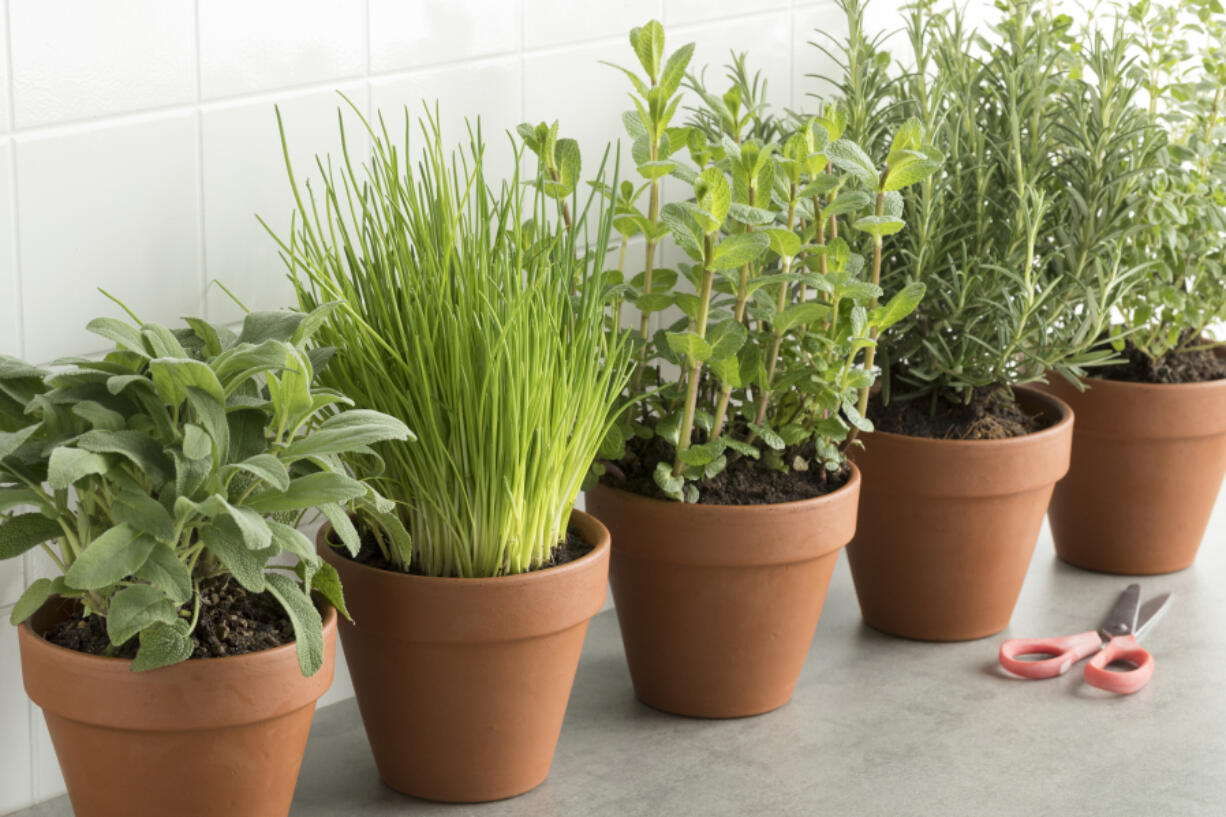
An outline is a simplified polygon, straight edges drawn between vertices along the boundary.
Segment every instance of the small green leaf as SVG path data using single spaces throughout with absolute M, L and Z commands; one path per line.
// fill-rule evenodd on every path
M 324 503 L 319 506 L 319 510 L 331 524 L 334 531 L 346 548 L 351 556 L 356 557 L 361 549 L 361 538 L 348 513 L 339 505 L 335 503 Z
M 312 590 L 319 593 L 343 616 L 347 619 L 352 620 L 345 603 L 341 581 L 335 567 L 323 561 L 312 578 L 311 583 Z
M 50 578 L 39 578 L 32 583 L 22 594 L 14 605 L 10 617 L 11 624 L 15 626 L 21 624 L 43 606 L 50 597 L 57 592 L 56 586 Z M 62 587 L 62 577 L 57 577 L 56 581 Z
M 291 442 L 280 455 L 284 462 L 292 462 L 298 459 L 345 452 L 357 447 L 388 440 L 416 440 L 414 436 L 405 424 L 399 420 L 376 411 L 359 409 L 339 413 L 328 418 L 314 431 Z
M 685 70 L 691 60 L 695 47 L 694 43 L 687 43 L 675 51 L 667 60 L 659 79 L 659 84 L 663 91 L 664 95 L 670 97 L 676 93 L 684 76 Z
M 868 188 L 875 190 L 877 186 L 877 170 L 872 161 L 860 147 L 851 141 L 843 139 L 836 139 L 827 146 L 825 152 L 831 163 L 845 172 L 850 173 Z
M 747 426 L 770 448 L 776 450 L 782 450 L 785 446 L 784 441 L 780 435 L 768 426 L 751 423 Z
M 173 471 L 173 465 L 162 446 L 143 431 L 131 430 L 108 431 L 95 429 L 77 437 L 76 444 L 78 448 L 97 453 L 113 453 L 122 455 L 139 467 L 156 487 L 160 487 L 166 481 Z
M 712 347 L 705 339 L 692 332 L 679 333 L 675 332 L 666 333 L 666 337 L 669 348 L 676 354 L 683 355 L 691 362 L 703 362 L 710 358 L 712 353 Z
M 736 269 L 755 260 L 763 254 L 770 245 L 770 236 L 765 232 L 760 231 L 734 234 L 726 238 L 715 247 L 711 264 L 713 269 L 718 270 Z
M 792 258 L 800 251 L 801 243 L 801 238 L 791 231 L 784 229 L 772 229 L 765 232 L 769 237 L 770 249 L 782 258 Z
M 119 524 L 107 530 L 87 545 L 81 554 L 65 573 L 65 581 L 69 587 L 82 590 L 94 590 L 112 585 L 133 574 L 143 566 L 157 543 L 153 537 L 126 524 Z
M 120 492 L 111 504 L 110 513 L 114 522 L 127 524 L 134 530 L 148 534 L 163 542 L 172 543 L 176 536 L 175 524 L 168 511 L 157 501 L 148 495 L 131 490 L 125 490 Z
M 889 301 L 880 311 L 874 322 L 878 328 L 883 330 L 892 326 L 913 312 L 922 300 L 926 291 L 926 285 L 921 282 L 911 282 L 892 297 Z
M 686 481 L 681 477 L 672 475 L 672 465 L 666 462 L 658 462 L 653 476 L 656 483 L 667 497 L 680 501 L 684 501 L 683 489 Z
M 319 563 L 320 559 L 311 542 L 303 533 L 293 527 L 274 520 L 268 520 L 267 523 L 272 535 L 272 544 L 282 552 L 294 555 L 301 561 L 313 564 Z
M 776 332 L 783 334 L 797 326 L 806 326 L 819 320 L 828 318 L 831 312 L 829 305 L 813 302 L 804 302 L 790 305 L 772 321 L 772 327 Z
M 87 331 L 101 336 L 115 343 L 118 347 L 138 354 L 147 357 L 148 353 L 140 333 L 137 329 L 122 321 L 112 318 L 104 318 L 91 319 L 86 327 Z
M 199 531 L 200 539 L 209 550 L 245 589 L 253 593 L 260 593 L 266 590 L 265 569 L 268 559 L 272 554 L 272 548 L 262 552 L 253 551 L 244 544 L 243 537 L 233 520 L 228 517 L 217 517 L 213 524 L 203 527 Z
M 275 490 L 283 491 L 289 488 L 290 476 L 286 466 L 282 461 L 272 454 L 263 453 L 252 456 L 241 462 L 230 464 L 221 469 L 222 477 L 228 477 L 233 471 L 242 471 L 248 473 L 265 482 Z
M 132 665 L 132 672 L 146 671 L 179 663 L 190 657 L 194 649 L 194 645 L 188 633 L 188 623 L 179 618 L 172 623 L 156 622 L 140 632 L 140 647 Z
M 110 468 L 109 460 L 103 455 L 68 446 L 57 446 L 52 450 L 48 460 L 48 482 L 53 490 L 64 490 L 77 481 L 87 476 L 105 474 Z
M 213 440 L 201 427 L 191 423 L 184 425 L 184 436 L 182 445 L 183 453 L 187 458 L 195 460 L 203 459 L 211 456 L 213 449 Z
M 220 402 L 224 400 L 222 386 L 213 370 L 205 363 L 191 359 L 178 359 L 158 358 L 150 361 L 150 373 L 160 398 L 170 407 L 179 406 L 187 397 L 187 387 L 199 388 Z
M 108 635 L 113 646 L 121 646 L 140 631 L 158 622 L 168 625 L 174 624 L 177 618 L 177 606 L 159 589 L 147 584 L 135 584 L 122 589 L 112 597 L 107 611 L 106 622 Z
M 0 525 L 0 560 L 13 558 L 47 541 L 65 535 L 57 522 L 38 513 L 27 513 L 14 516 Z
M 288 342 L 293 339 L 298 328 L 306 316 L 300 312 L 285 310 L 271 310 L 267 311 L 254 311 L 246 314 L 238 340 L 239 344 L 252 344 L 257 345 L 269 340 Z
M 266 490 L 252 496 L 245 502 L 246 506 L 261 513 L 272 513 L 317 507 L 324 503 L 349 501 L 365 494 L 365 485 L 340 473 L 320 472 L 293 479 L 285 491 Z
M 631 44 L 641 65 L 654 85 L 660 76 L 665 40 L 664 29 L 660 22 L 651 19 L 646 25 L 632 29 L 630 33 Z
M 321 615 L 308 595 L 297 581 L 281 573 L 269 573 L 267 577 L 268 590 L 281 604 L 291 621 L 297 642 L 297 652 L 300 668 L 304 676 L 311 676 L 323 666 L 324 646 Z
M 710 327 L 706 338 L 711 348 L 710 360 L 721 360 L 733 358 L 745 343 L 748 333 L 744 325 L 734 320 L 724 320 Z
M 158 588 L 176 604 L 183 604 L 191 598 L 192 590 L 192 581 L 187 567 L 178 557 L 174 549 L 168 544 L 158 544 L 151 551 L 147 560 L 134 574 L 138 578 L 143 580 Z
M 0 460 L 9 457 L 30 439 L 41 427 L 42 423 L 36 423 L 14 432 L 0 431 Z
M 901 220 L 883 216 L 866 216 L 855 221 L 852 226 L 857 230 L 868 233 L 876 237 L 881 237 L 897 233 L 905 227 L 905 223 Z

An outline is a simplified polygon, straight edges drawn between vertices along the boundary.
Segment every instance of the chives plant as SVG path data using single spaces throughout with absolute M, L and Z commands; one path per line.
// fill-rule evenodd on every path
M 358 405 L 398 417 L 417 432 L 417 444 L 376 446 L 386 470 L 369 472 L 394 501 L 412 539 L 383 534 L 392 528 L 367 518 L 367 534 L 396 567 L 433 576 L 487 577 L 519 573 L 546 566 L 564 536 L 578 490 L 610 422 L 629 371 L 629 348 L 625 337 L 605 335 L 601 280 L 592 259 L 604 260 L 612 214 L 602 208 L 595 214 L 594 240 L 579 247 L 592 197 L 580 212 L 562 214 L 560 200 L 515 178 L 495 190 L 486 183 L 479 123 L 466 152 L 445 152 L 436 115 L 420 120 L 421 149 L 411 139 L 412 125 L 407 112 L 403 144 L 397 146 L 380 116 L 378 130 L 362 119 L 373 145 L 369 163 L 357 170 L 349 154 L 342 123 L 342 168 L 317 160 L 324 184 L 320 194 L 297 182 L 286 151 L 286 163 L 297 206 L 295 225 L 280 245 L 301 305 L 341 301 L 319 332 L 319 342 L 339 350 L 325 378 L 328 385 L 345 389 Z M 355 554 L 360 536 L 352 526 L 334 519 L 338 535 Z

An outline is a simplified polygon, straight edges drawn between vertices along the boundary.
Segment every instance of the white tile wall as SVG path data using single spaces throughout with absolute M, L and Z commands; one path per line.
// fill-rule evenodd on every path
M 206 99 L 314 83 L 330 84 L 339 78 L 362 76 L 367 72 L 365 3 L 361 0 L 245 0 L 205 0 L 198 5 L 200 89 Z
M 258 212 L 278 231 L 287 225 L 290 206 L 273 107 L 282 107 L 296 170 L 306 175 L 316 153 L 337 150 L 336 117 L 340 89 L 367 115 L 380 108 L 398 133 L 406 104 L 416 114 L 423 99 L 440 101 L 444 132 L 456 142 L 464 138 L 463 119 L 480 114 L 495 176 L 512 169 L 504 132 L 521 122 L 560 119 L 563 133 L 580 139 L 587 169 L 594 169 L 605 142 L 621 134 L 620 112 L 628 106 L 623 77 L 598 59 L 634 66 L 627 30 L 653 17 L 667 20 L 669 49 L 691 40 L 699 43 L 695 66 L 711 61 L 710 78 L 721 77 L 728 49 L 748 50 L 753 67 L 763 69 L 780 106 L 799 98 L 802 72 L 815 70 L 806 28 L 839 20 L 830 0 L 815 5 L 794 0 L 610 0 L 601 3 L 543 0 L 0 0 L 0 352 L 44 363 L 57 356 L 98 351 L 104 345 L 81 329 L 90 316 L 120 313 L 95 290 L 103 285 L 146 319 L 170 322 L 187 313 L 232 322 L 240 312 L 210 281 L 221 280 L 252 308 L 282 307 L 290 298 L 275 246 L 254 218 Z M 38 710 L 23 695 L 9 610 L 25 583 L 52 572 L 46 557 L 33 553 L 0 567 L 0 815 L 63 792 L 62 780 Z M 341 666 L 325 704 L 352 694 Z M 356 151 L 365 151 L 355 124 L 348 131 Z
M 196 94 L 194 3 L 190 0 L 77 0 L 10 0 L 9 18 L 15 122 L 19 128 L 191 102 Z
M 523 34 L 523 8 L 520 0 L 503 0 L 497 3 L 486 0 L 452 0 L 442 3 L 431 0 L 370 0 L 370 65 L 372 72 L 381 73 L 443 63 L 454 63 L 478 57 L 519 52 Z M 447 31 L 447 37 L 436 36 L 439 31 Z

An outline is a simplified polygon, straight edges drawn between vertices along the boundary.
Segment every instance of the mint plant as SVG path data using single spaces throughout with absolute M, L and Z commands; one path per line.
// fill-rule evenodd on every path
M 606 438 L 595 474 L 618 468 L 631 444 L 666 452 L 652 467 L 659 492 L 676 500 L 699 501 L 699 481 L 717 478 L 733 461 L 758 462 L 754 467 L 815 472 L 822 483 L 836 487 L 853 429 L 871 429 L 859 406 L 873 382 L 871 352 L 877 335 L 912 311 L 923 295 L 923 285 L 902 286 L 886 300 L 876 278 L 887 237 L 903 229 L 901 189 L 935 171 L 940 162 L 916 121 L 900 129 L 884 163 L 878 163 L 844 135 L 845 112 L 833 106 L 820 116 L 775 118 L 765 107 L 741 57 L 733 60 L 731 89 L 720 95 L 707 91 L 700 76 L 687 76 L 703 103 L 690 125 L 675 122 L 692 43 L 666 56 L 663 26 L 653 21 L 632 31 L 629 39 L 642 72 L 620 67 L 630 81 L 634 109 L 623 116 L 633 161 L 648 190 L 646 211 L 639 207 L 634 185 L 613 192 L 618 219 L 645 236 L 644 269 L 627 279 L 622 270 L 612 276 L 616 293 L 641 313 L 637 337 L 638 367 L 628 395 L 636 405 Z M 669 237 L 689 259 L 675 270 L 657 268 L 657 247 Z M 664 177 L 683 181 L 690 194 L 676 201 L 663 202 Z M 679 313 L 679 317 L 651 333 L 651 319 Z M 856 249 L 866 244 L 872 262 Z
M 57 361 L 54 374 L 10 357 L 0 357 L 0 558 L 12 558 L 40 546 L 63 574 L 34 581 L 16 603 L 10 620 L 22 623 L 52 596 L 79 601 L 87 615 L 103 616 L 112 647 L 140 640 L 132 670 L 149 670 L 183 661 L 193 653 L 192 634 L 200 618 L 202 581 L 229 575 L 250 593 L 269 593 L 282 605 L 294 629 L 301 672 L 311 676 L 323 663 L 322 618 L 310 594 L 316 591 L 346 615 L 339 579 L 296 526 L 308 509 L 318 508 L 331 520 L 343 519 L 351 508 L 391 511 L 391 503 L 349 472 L 348 459 L 373 456 L 369 444 L 412 436 L 403 423 L 373 411 L 350 409 L 347 397 L 315 385 L 316 370 L 325 366 L 332 349 L 308 350 L 306 344 L 336 304 L 327 304 L 310 313 L 256 311 L 247 315 L 239 334 L 195 318 L 173 331 L 157 324 L 97 318 L 87 328 L 117 345 L 100 360 L 75 358 Z

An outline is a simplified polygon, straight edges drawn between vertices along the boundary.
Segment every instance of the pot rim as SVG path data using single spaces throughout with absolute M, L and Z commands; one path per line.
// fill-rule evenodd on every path
M 227 668 L 233 667 L 237 662 L 265 659 L 275 659 L 288 652 L 297 652 L 297 638 L 288 643 L 255 652 L 251 652 L 238 655 L 202 658 L 189 658 L 184 661 L 138 674 L 154 673 L 185 665 L 198 666 L 210 665 L 219 666 L 225 661 Z M 29 642 L 72 657 L 63 660 L 83 660 L 114 665 L 134 663 L 132 659 L 96 655 L 64 647 L 48 640 L 45 636 L 34 631 L 29 618 L 16 627 L 28 638 L 33 640 Z M 325 632 L 336 625 L 338 614 L 335 607 L 325 602 L 326 611 L 323 616 L 322 627 Z M 53 596 L 45 603 L 49 603 L 54 599 L 65 601 L 72 601 L 58 596 Z
M 917 446 L 976 449 L 990 445 L 1002 447 L 1014 447 L 1030 445 L 1063 435 L 1068 432 L 1074 421 L 1074 413 L 1071 407 L 1061 398 L 1028 385 L 1016 385 L 1013 389 L 1024 393 L 1041 403 L 1045 402 L 1060 413 L 1059 419 L 1046 428 L 1019 436 L 1002 439 L 947 439 L 918 436 L 875 430 L 864 435 L 866 441 L 876 438 L 883 438 Z
M 1106 390 L 1117 389 L 1123 391 L 1133 391 L 1137 392 L 1155 390 L 1164 392 L 1177 391 L 1196 392 L 1226 389 L 1226 378 L 1205 381 L 1178 383 L 1150 383 L 1118 380 L 1095 377 L 1087 377 L 1081 379 L 1083 383 L 1093 384 L 1090 388 L 1102 388 Z M 1072 389 L 1076 387 L 1069 384 Z
M 734 504 L 685 503 L 674 500 L 648 497 L 623 489 L 599 483 L 590 490 L 606 490 L 624 496 L 628 502 L 699 509 L 703 512 L 715 515 L 769 515 L 781 511 L 805 511 L 840 502 L 846 492 L 857 487 L 861 480 L 861 470 L 850 460 L 846 460 L 852 471 L 847 481 L 834 491 L 811 498 L 778 503 Z
M 1108 389 L 1115 388 L 1126 391 L 1144 391 L 1154 389 L 1164 391 L 1183 390 L 1191 392 L 1226 388 L 1226 378 L 1205 381 L 1178 383 L 1153 383 L 1110 379 L 1092 376 L 1087 376 L 1079 379 L 1083 382 L 1092 382 L 1097 388 L 1099 384 L 1105 384 Z M 1213 348 L 1213 353 L 1220 358 L 1226 359 L 1226 340 Z M 1070 387 L 1077 388 L 1070 383 Z M 1062 378 L 1063 382 L 1068 383 Z
M 563 564 L 522 573 L 491 577 L 450 577 L 426 576 L 385 569 L 359 563 L 350 557 L 347 551 L 340 548 L 326 538 L 332 529 L 330 523 L 323 524 L 317 535 L 318 541 L 324 544 L 336 558 L 344 560 L 346 567 L 360 574 L 395 577 L 425 585 L 457 587 L 474 587 L 494 582 L 500 587 L 512 587 L 517 584 L 524 584 L 541 579 L 551 578 L 585 570 L 590 562 L 601 558 L 603 553 L 610 549 L 611 537 L 606 527 L 599 519 L 577 508 L 572 508 L 571 520 L 580 523 L 579 527 L 585 527 L 594 534 L 597 541 L 589 552 L 578 558 Z

